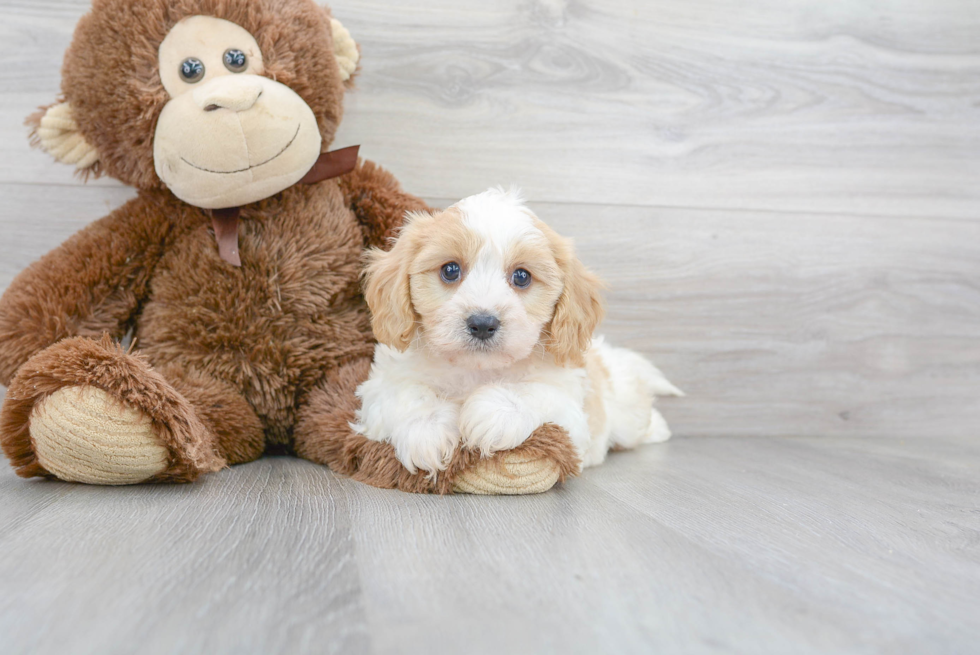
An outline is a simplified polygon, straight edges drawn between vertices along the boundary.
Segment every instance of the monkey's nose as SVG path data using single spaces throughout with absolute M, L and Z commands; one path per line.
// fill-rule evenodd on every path
M 195 103 L 205 111 L 210 112 L 220 109 L 225 109 L 236 112 L 245 111 L 253 107 L 262 94 L 262 85 L 255 76 L 222 76 L 212 80 L 193 92 Z
M 475 338 L 484 341 L 493 337 L 499 329 L 500 323 L 496 317 L 484 314 L 470 316 L 466 322 L 469 333 Z

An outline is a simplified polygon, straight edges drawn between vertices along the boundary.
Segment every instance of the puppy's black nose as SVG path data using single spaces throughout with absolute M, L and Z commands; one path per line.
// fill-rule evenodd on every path
M 501 324 L 496 317 L 480 314 L 482 315 L 474 315 L 468 318 L 467 323 L 468 330 L 472 336 L 482 341 L 493 337 Z

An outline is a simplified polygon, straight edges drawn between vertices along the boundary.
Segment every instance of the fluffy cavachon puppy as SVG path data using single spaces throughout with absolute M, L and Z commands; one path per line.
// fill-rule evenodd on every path
M 568 432 L 582 467 L 600 465 L 608 451 L 668 440 L 669 428 L 653 404 L 656 395 L 682 395 L 651 363 L 634 351 L 610 346 L 592 335 L 603 314 L 599 280 L 576 258 L 572 245 L 537 218 L 523 203 L 517 192 L 494 189 L 465 199 L 443 212 L 413 214 L 391 251 L 373 250 L 365 288 L 379 342 L 370 378 L 357 391 L 363 402 L 355 429 L 371 439 L 394 445 L 399 460 L 411 471 L 422 470 L 434 475 L 450 466 L 460 444 L 489 455 L 521 446 L 541 424 L 555 424 Z
M 438 480 L 404 470 L 391 447 L 352 433 L 356 386 L 366 378 L 375 342 L 358 278 L 364 246 L 384 246 L 407 212 L 427 209 L 420 200 L 403 192 L 393 176 L 349 151 L 327 153 L 342 116 L 343 95 L 357 66 L 358 50 L 344 28 L 312 0 L 98 0 L 79 24 L 63 65 L 63 98 L 34 119 L 36 142 L 61 161 L 75 165 L 84 176 L 108 175 L 139 189 L 138 197 L 83 230 L 20 274 L 0 299 L 0 381 L 9 387 L 0 418 L 0 443 L 19 474 L 98 484 L 188 481 L 227 465 L 256 460 L 272 445 L 374 485 L 417 491 L 450 492 L 462 478 L 479 477 L 491 462 L 461 448 Z M 506 454 L 523 464 L 513 488 L 522 490 L 521 474 L 562 477 L 575 455 L 563 430 L 546 425 L 522 450 Z M 115 343 L 132 330 L 135 347 L 127 353 Z

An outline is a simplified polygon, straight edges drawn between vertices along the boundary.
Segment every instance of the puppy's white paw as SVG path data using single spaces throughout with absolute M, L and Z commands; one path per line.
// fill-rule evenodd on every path
M 502 386 L 490 385 L 480 389 L 468 398 L 460 411 L 459 429 L 464 445 L 470 448 L 478 448 L 484 456 L 499 451 L 513 449 L 523 443 L 542 422 L 539 416 L 527 404 L 522 398 L 512 391 Z
M 649 424 L 641 443 L 661 443 L 670 439 L 672 434 L 666 421 L 660 413 L 656 409 L 652 409 Z
M 415 473 L 420 469 L 434 474 L 447 468 L 460 442 L 460 435 L 457 425 L 457 415 L 445 413 L 410 420 L 394 429 L 388 441 L 394 446 L 397 458 L 410 472 Z

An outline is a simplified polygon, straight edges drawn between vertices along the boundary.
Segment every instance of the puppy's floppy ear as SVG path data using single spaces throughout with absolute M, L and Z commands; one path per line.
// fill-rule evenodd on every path
M 409 269 L 417 248 L 412 226 L 415 217 L 410 215 L 400 237 L 389 252 L 375 248 L 368 252 L 368 264 L 364 272 L 365 297 L 372 314 L 372 328 L 378 341 L 404 352 L 414 337 L 416 329 L 416 315 L 411 299 Z
M 604 316 L 604 308 L 601 292 L 603 285 L 597 276 L 586 268 L 576 256 L 571 242 L 548 230 L 548 234 L 556 260 L 562 272 L 564 286 L 555 308 L 552 320 L 547 329 L 547 350 L 552 353 L 559 364 L 570 363 L 575 366 L 584 366 L 584 353 L 588 348 L 596 328 Z

